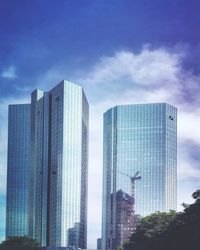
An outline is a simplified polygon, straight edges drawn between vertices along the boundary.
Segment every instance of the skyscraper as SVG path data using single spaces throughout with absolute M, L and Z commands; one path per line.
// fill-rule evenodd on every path
M 80 86 L 66 82 L 62 82 L 50 91 L 50 134 L 49 132 L 50 140 L 50 174 L 49 183 L 50 187 L 49 208 L 49 245 L 58 246 L 64 246 L 68 245 L 75 246 L 82 248 L 86 248 L 87 228 L 87 189 L 88 167 L 88 103 L 83 90 Z
M 32 92 L 31 99 L 31 150 L 30 173 L 30 192 L 29 229 L 29 236 L 37 240 L 41 246 L 46 246 L 48 243 L 48 225 L 49 189 L 50 189 L 49 182 L 50 167 L 49 164 L 49 152 L 50 142 L 49 137 L 50 119 L 49 104 L 50 106 L 49 97 L 49 93 L 41 90 L 36 90 Z
M 58 85 L 48 92 L 40 90 L 34 90 L 31 96 L 30 115 L 29 119 L 30 141 L 30 158 L 29 162 L 30 170 L 29 180 L 30 184 L 29 193 L 29 236 L 37 240 L 40 245 L 44 246 L 48 245 L 61 247 L 68 246 L 74 246 L 82 248 L 86 248 L 87 242 L 87 189 L 88 167 L 88 130 L 89 108 L 88 103 L 83 90 L 81 86 L 65 81 L 61 81 Z M 15 148 L 19 147 L 16 144 Z
M 102 228 L 102 249 L 116 249 L 118 245 L 117 239 L 119 239 L 118 230 L 121 225 L 117 216 L 117 194 L 120 190 L 126 194 L 130 194 L 130 189 L 131 185 L 130 180 L 126 175 L 133 176 L 138 170 L 143 178 L 135 184 L 135 202 L 134 209 L 136 214 L 144 216 L 156 211 L 168 211 L 172 209 L 176 210 L 176 194 L 177 172 L 177 112 L 176 108 L 168 104 L 162 103 L 157 104 L 120 105 L 110 109 L 104 114 L 104 125 L 103 176 L 103 193 Z
M 21 104 L 17 105 L 9 105 L 8 126 L 8 141 L 7 176 L 7 193 L 6 216 L 6 238 L 13 236 L 23 236 L 29 234 L 28 222 L 29 218 L 29 174 L 30 152 L 30 124 L 31 108 L 30 104 Z

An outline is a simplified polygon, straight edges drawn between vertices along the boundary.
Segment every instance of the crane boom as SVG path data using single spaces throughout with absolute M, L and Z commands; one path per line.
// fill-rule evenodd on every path
M 131 176 L 125 173 L 119 171 L 120 174 L 125 176 L 129 177 L 129 178 L 131 182 L 131 195 L 135 201 L 135 182 L 136 180 L 140 180 L 141 178 L 140 174 L 139 176 L 139 172 L 138 170 L 134 176 Z

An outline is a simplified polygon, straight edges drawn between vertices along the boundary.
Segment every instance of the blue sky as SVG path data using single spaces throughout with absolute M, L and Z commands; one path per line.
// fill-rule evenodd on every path
M 150 0 L 61 0 L 57 1 L 49 0 L 21 0 L 17 1 L 4 0 L 0 2 L 0 170 L 0 199 L 1 203 L 0 214 L 0 235 L 3 240 L 5 227 L 5 201 L 6 171 L 7 105 L 11 103 L 21 103 L 30 101 L 30 92 L 35 88 L 48 90 L 63 79 L 81 84 L 84 88 L 90 104 L 90 151 L 89 182 L 88 247 L 96 247 L 96 238 L 100 236 L 101 208 L 101 189 L 102 161 L 102 113 L 112 106 L 119 104 L 149 102 L 168 102 L 178 107 L 178 209 L 182 201 L 190 201 L 190 194 L 199 187 L 200 179 L 199 155 L 200 139 L 200 36 L 199 30 L 200 16 L 200 0 Z

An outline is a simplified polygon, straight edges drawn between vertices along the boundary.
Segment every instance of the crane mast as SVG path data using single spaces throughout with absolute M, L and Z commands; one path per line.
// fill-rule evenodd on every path
M 130 179 L 131 183 L 131 195 L 134 200 L 134 204 L 135 202 L 135 182 L 136 180 L 140 180 L 141 178 L 140 174 L 139 176 L 139 172 L 138 170 L 134 176 L 131 176 L 127 174 L 120 172 L 119 173 L 126 176 Z
M 130 189 L 131 192 L 130 193 L 133 200 L 132 213 L 131 212 L 132 216 L 134 216 L 135 210 L 134 211 L 135 203 L 135 181 L 140 180 L 141 178 L 140 174 L 139 176 L 139 171 L 135 173 L 137 174 L 133 175 L 135 176 L 131 176 L 125 173 L 123 173 L 119 171 L 119 174 L 123 175 L 128 177 L 131 183 L 129 184 L 131 184 L 130 187 L 131 191 Z M 110 245 L 109 249 L 113 250 L 113 232 L 114 231 L 110 230 L 110 241 L 109 245 Z M 134 226 L 133 224 L 132 227 Z

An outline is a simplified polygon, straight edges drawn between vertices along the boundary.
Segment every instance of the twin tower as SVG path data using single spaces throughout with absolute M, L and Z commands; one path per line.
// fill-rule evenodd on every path
M 22 236 L 26 235 L 37 240 L 41 246 L 75 246 L 83 249 L 87 248 L 87 204 L 88 162 L 89 106 L 83 89 L 78 85 L 62 80 L 58 85 L 48 92 L 37 90 L 33 91 L 30 104 L 9 105 L 8 142 L 6 233 L 6 237 L 13 236 Z M 104 141 L 102 223 L 102 237 L 101 241 L 102 249 L 115 249 L 133 232 L 133 225 L 127 223 L 136 214 L 143 216 L 156 211 L 168 211 L 172 209 L 176 209 L 177 155 L 177 111 L 175 107 L 164 103 L 156 104 L 123 105 L 112 108 L 104 114 Z M 129 176 L 133 176 L 138 170 L 143 178 L 135 185 L 135 201 L 131 201 Z M 127 217 L 123 217 L 127 208 L 131 208 L 133 202 L 135 214 L 127 210 Z

